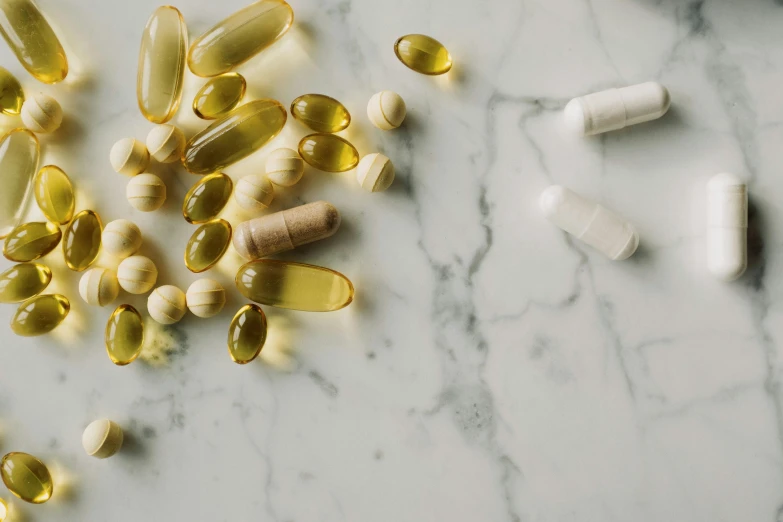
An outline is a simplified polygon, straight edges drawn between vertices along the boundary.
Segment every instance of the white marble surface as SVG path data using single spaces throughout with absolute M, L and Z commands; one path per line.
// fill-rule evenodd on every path
M 280 43 L 242 68 L 254 97 L 270 96 L 287 104 L 300 93 L 321 92 L 341 99 L 355 118 L 345 134 L 364 153 L 384 151 L 397 166 L 398 179 L 386 194 L 366 194 L 352 177 L 308 171 L 302 184 L 279 192 L 274 209 L 326 198 L 343 211 L 343 226 L 335 237 L 281 256 L 336 268 L 354 280 L 358 299 L 344 311 L 320 315 L 268 309 L 270 336 L 262 358 L 245 368 L 230 362 L 225 345 L 227 323 L 244 301 L 230 284 L 239 259 L 232 253 L 209 275 L 228 285 L 230 303 L 219 317 L 204 321 L 191 316 L 158 333 L 144 360 L 123 368 L 112 366 L 103 348 L 103 328 L 111 309 L 90 309 L 77 297 L 78 276 L 65 270 L 58 250 L 46 258 L 74 309 L 65 324 L 49 336 L 25 340 L 0 329 L 0 451 L 31 451 L 58 469 L 55 497 L 45 506 L 20 506 L 25 521 L 247 520 L 292 521 L 783 521 L 783 391 L 780 384 L 783 304 L 782 154 L 783 132 L 783 4 L 772 0 L 319 1 L 293 0 L 296 26 Z M 120 136 L 144 137 L 150 127 L 136 108 L 136 59 L 141 30 L 156 5 L 154 1 L 38 0 L 69 46 L 74 71 L 65 85 L 43 86 L 26 74 L 2 45 L 0 62 L 18 75 L 27 90 L 39 89 L 60 98 L 68 117 L 60 133 L 43 139 L 46 160 L 64 167 L 78 187 L 78 208 L 94 208 L 106 221 L 122 217 L 135 219 L 147 237 L 142 252 L 158 262 L 161 284 L 187 285 L 197 278 L 183 268 L 182 251 L 193 228 L 178 215 L 182 197 L 195 178 L 177 169 L 154 166 L 168 184 L 169 200 L 157 214 L 141 215 L 124 201 L 125 180 L 108 166 L 108 148 Z M 711 279 L 704 270 L 703 187 L 708 176 L 726 169 L 748 177 L 752 204 L 752 265 L 742 280 L 728 285 Z M 637 225 L 643 242 L 629 262 L 610 262 L 573 241 L 539 217 L 536 196 L 548 183 L 562 183 L 624 214 Z M 571 96 L 652 79 L 669 86 L 674 107 L 662 120 L 591 139 L 572 139 L 562 130 L 561 109 Z M 448 77 L 428 78 L 405 69 L 391 50 L 398 35 L 428 33 L 448 45 L 458 64 Z M 106 462 L 87 458 L 80 446 L 81 430 L 97 416 L 120 421 L 130 439 L 122 453 Z M 385 133 L 370 126 L 363 111 L 370 96 L 380 89 L 397 90 L 406 100 L 410 113 L 403 129 Z M 246 2 L 179 0 L 193 37 Z M 233 178 L 259 170 L 273 146 L 293 146 L 306 131 L 291 119 L 277 142 L 227 171 Z M 188 75 L 184 106 L 175 120 L 191 135 L 201 124 L 187 107 L 202 81 Z M 15 308 L 1 305 L 0 322 L 6 326 Z M 144 300 L 124 294 L 118 300 L 144 308 Z

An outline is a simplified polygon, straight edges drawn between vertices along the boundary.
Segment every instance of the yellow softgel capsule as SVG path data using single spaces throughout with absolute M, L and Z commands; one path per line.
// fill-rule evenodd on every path
M 222 173 L 216 173 L 204 177 L 189 190 L 185 197 L 182 212 L 186 221 L 193 224 L 203 223 L 215 218 L 225 206 L 232 194 L 233 184 L 231 178 Z
M 9 71 L 0 66 L 0 112 L 9 115 L 16 115 L 20 113 L 25 97 L 22 87 L 18 80 Z
M 47 222 L 30 222 L 18 226 L 9 234 L 4 243 L 3 254 L 8 260 L 19 262 L 28 262 L 39 258 L 51 252 L 59 243 L 62 237 L 62 233 L 57 225 Z
M 38 168 L 39 154 L 39 142 L 32 132 L 22 129 L 14 129 L 0 138 L 0 194 L 0 238 L 5 238 L 19 222 L 23 213 L 32 182 Z
M 425 75 L 439 75 L 448 72 L 453 64 L 452 58 L 448 50 L 438 41 L 428 36 L 419 34 L 410 34 L 399 38 L 395 43 L 394 50 L 397 57 L 408 68 Z
M 99 253 L 101 245 L 102 225 L 99 215 L 91 210 L 83 210 L 76 215 L 65 231 L 63 239 L 63 250 L 66 264 L 71 270 L 82 271 L 89 267 L 96 259 Z
M 49 165 L 41 168 L 34 179 L 34 194 L 39 207 L 49 221 L 61 225 L 69 223 L 73 216 L 75 201 L 73 186 L 67 174 L 57 166 Z
M 236 285 L 242 295 L 249 299 L 258 303 L 277 307 L 303 311 L 322 312 L 339 310 L 353 302 L 354 288 L 351 282 L 343 275 L 330 269 L 314 265 L 266 259 L 260 259 L 246 263 L 240 268 L 235 279 Z
M 265 343 L 267 335 L 267 321 L 263 310 L 255 304 L 249 304 L 242 307 L 235 315 L 230 324 L 228 334 L 228 349 L 231 359 L 238 364 L 246 364 L 254 360 L 260 353 Z
M 139 58 L 137 81 L 137 98 L 139 107 L 145 118 L 154 123 L 165 123 L 173 117 L 179 106 L 181 98 L 188 42 L 188 34 L 185 22 L 179 10 L 171 6 L 162 6 L 156 9 L 148 21 L 142 36 Z
M 0 4 L 0 32 L 20 62 L 35 78 L 44 83 L 52 84 L 63 80 L 68 74 L 68 65 L 65 52 L 58 38 L 47 21 L 32 0 L 3 0 Z
M 232 231 L 231 225 L 226 221 L 221 219 L 217 219 L 203 224 L 193 233 L 187 244 L 184 259 L 187 268 L 195 273 L 203 272 L 214 266 L 224 255 L 231 241 Z
M 316 169 L 329 172 L 343 172 L 353 169 L 359 163 L 359 154 L 353 145 L 341 137 L 333 134 L 321 133 L 305 136 L 299 143 L 298 151 L 303 160 Z
M 19 452 L 13 452 L 5 455 L 0 462 L 0 474 L 4 483 L 10 492 L 24 501 L 36 504 L 44 503 L 51 498 L 54 486 L 50 472 L 43 462 L 30 454 Z
M 195 114 L 200 118 L 209 120 L 216 119 L 228 113 L 236 107 L 242 99 L 246 91 L 246 81 L 243 76 L 234 72 L 219 75 L 208 80 L 195 96 L 192 107 Z
M 184 166 L 190 172 L 196 174 L 207 174 L 219 171 L 244 158 L 256 151 L 276 136 L 282 130 L 287 118 L 286 110 L 278 101 L 270 99 L 260 99 L 241 106 L 197 134 L 187 143 L 183 157 Z
M 191 71 L 198 76 L 211 77 L 227 72 L 248 60 L 275 42 L 287 32 L 293 22 L 294 16 L 293 11 L 289 4 L 282 0 L 260 0 L 234 13 L 204 33 L 193 42 L 188 55 L 188 64 Z
M 116 308 L 108 320 L 105 332 L 105 343 L 108 356 L 115 365 L 122 366 L 129 364 L 137 358 L 143 348 L 144 338 L 143 320 L 138 311 L 132 305 L 124 304 Z
M 43 265 L 35 263 L 21 263 L 13 266 L 0 274 L 0 303 L 18 303 L 35 296 L 41 293 L 48 285 L 52 278 L 52 273 L 50 269 Z
M 29 337 L 46 334 L 58 326 L 66 317 L 70 310 L 70 302 L 65 296 L 58 294 L 48 294 L 37 296 L 27 300 L 20 305 L 11 322 L 11 328 L 17 335 Z
M 343 130 L 348 127 L 351 121 L 351 115 L 344 105 L 337 100 L 328 96 L 319 94 L 306 94 L 294 99 L 289 110 L 294 118 L 313 130 L 320 133 L 333 133 Z

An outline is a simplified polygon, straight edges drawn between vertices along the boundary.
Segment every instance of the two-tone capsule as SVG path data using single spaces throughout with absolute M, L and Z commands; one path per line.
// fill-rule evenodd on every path
M 105 330 L 105 344 L 108 356 L 113 363 L 119 366 L 127 365 L 134 361 L 140 354 L 144 343 L 144 331 L 142 318 L 138 311 L 130 305 L 124 304 L 116 308 L 108 320 Z
M 748 193 L 746 183 L 736 175 L 728 173 L 721 173 L 712 177 L 707 185 L 708 226 L 707 231 L 707 269 L 716 277 L 725 281 L 731 281 L 737 279 L 746 271 L 747 262 Z
M 359 163 L 359 154 L 355 147 L 342 137 L 333 134 L 323 133 L 307 135 L 300 142 L 298 148 L 299 153 L 303 160 L 316 169 L 328 172 L 343 172 L 353 169 Z
M 70 302 L 65 296 L 58 294 L 47 294 L 34 297 L 25 301 L 20 305 L 11 322 L 11 328 L 17 335 L 29 337 L 46 334 L 58 326 L 67 316 L 70 310 Z
M 9 71 L 0 66 L 0 112 L 7 115 L 15 115 L 20 114 L 22 106 L 25 100 L 24 92 L 20 83 Z
M 184 257 L 186 267 L 196 274 L 207 270 L 214 266 L 224 255 L 231 241 L 232 230 L 230 225 L 226 220 L 216 219 L 201 225 L 193 234 L 187 244 Z
M 66 264 L 71 270 L 82 271 L 89 267 L 97 258 L 101 247 L 102 224 L 99 215 L 91 210 L 83 210 L 76 215 L 66 229 L 63 238 L 63 251 Z
M 451 55 L 444 45 L 429 36 L 418 34 L 410 34 L 399 38 L 394 45 L 394 51 L 399 60 L 408 68 L 425 75 L 438 75 L 446 73 L 452 68 L 453 62 Z
M 13 452 L 5 455 L 0 462 L 0 475 L 4 483 L 10 492 L 19 498 L 29 503 L 40 504 L 50 499 L 53 493 L 54 485 L 52 477 L 46 465 L 38 458 L 30 454 L 19 452 Z
M 49 24 L 32 0 L 5 0 L 0 3 L 0 32 L 17 58 L 27 71 L 41 82 L 50 84 L 62 81 L 68 74 L 68 64 L 66 54 L 58 38 Z
M 0 138 L 0 194 L 0 238 L 5 238 L 20 221 L 30 190 L 33 178 L 38 170 L 39 152 L 39 143 L 35 135 L 31 131 L 20 129 L 14 129 Z
M 216 173 L 204 177 L 189 190 L 185 197 L 182 210 L 185 220 L 193 224 L 203 223 L 215 218 L 225 206 L 230 199 L 233 187 L 233 183 L 230 177 L 222 173 Z
M 73 217 L 75 202 L 73 186 L 67 174 L 57 166 L 49 165 L 41 168 L 34 179 L 34 193 L 37 204 L 48 220 L 59 225 L 63 225 L 69 223 Z
M 4 256 L 11 261 L 22 262 L 29 262 L 40 258 L 52 251 L 59 244 L 62 237 L 62 233 L 57 225 L 49 222 L 29 222 L 16 227 L 6 238 L 3 249 Z
M 219 118 L 230 112 L 240 103 L 246 92 L 246 81 L 243 76 L 232 71 L 215 77 L 207 81 L 194 98 L 192 106 L 194 113 L 200 118 L 210 120 Z
M 50 269 L 43 265 L 35 263 L 22 263 L 13 266 L 0 274 L 0 303 L 18 303 L 40 294 L 49 284 L 52 278 L 52 273 Z
M 228 334 L 228 349 L 231 359 L 238 364 L 246 364 L 254 360 L 260 353 L 265 343 L 267 336 L 267 321 L 263 310 L 255 304 L 249 304 L 242 307 L 235 315 L 230 324 Z
M 342 103 L 331 97 L 319 94 L 305 94 L 295 99 L 291 104 L 290 111 L 293 117 L 314 131 L 321 133 L 333 133 L 341 131 L 348 127 L 351 121 L 350 113 Z

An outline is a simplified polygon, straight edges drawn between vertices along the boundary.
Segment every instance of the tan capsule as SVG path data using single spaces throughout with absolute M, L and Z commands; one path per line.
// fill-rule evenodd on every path
M 305 94 L 295 99 L 290 106 L 290 111 L 293 117 L 314 131 L 324 133 L 332 133 L 341 131 L 349 126 L 351 119 L 349 112 L 342 103 L 331 97 L 319 94 Z
M 185 146 L 186 141 L 183 131 L 175 126 L 167 124 L 162 124 L 154 127 L 149 133 L 146 140 L 146 146 L 151 156 L 160 163 L 171 163 L 179 161 Z
M 108 419 L 100 419 L 92 422 L 86 427 L 83 433 L 82 440 L 83 447 L 87 455 L 100 459 L 104 459 L 112 456 L 120 450 L 123 442 L 123 432 L 121 427 L 114 422 Z
M 338 210 L 328 202 L 319 201 L 249 220 L 239 225 L 234 236 L 233 244 L 238 253 L 245 258 L 250 260 L 283 252 L 308 243 L 329 237 L 335 233 L 339 227 L 341 219 Z
M 253 303 L 244 306 L 236 313 L 229 326 L 228 339 L 228 348 L 231 359 L 238 364 L 246 364 L 254 360 L 260 353 L 265 343 L 267 336 L 267 324 L 266 317 L 262 309 Z
M 286 148 L 281 148 L 273 151 L 269 154 L 266 164 L 266 174 L 268 179 L 274 184 L 286 187 L 292 186 L 299 182 L 302 177 L 304 170 L 304 162 L 296 150 Z
M 8 260 L 19 262 L 28 262 L 39 258 L 51 252 L 59 243 L 62 237 L 62 232 L 55 224 L 47 222 L 32 222 L 23 224 L 17 227 L 6 237 L 3 249 L 3 254 Z
M 193 111 L 200 118 L 210 120 L 223 116 L 235 108 L 243 98 L 246 91 L 246 81 L 243 76 L 234 72 L 219 75 L 208 80 L 195 96 L 193 103 Z
M 0 67 L 0 112 L 7 115 L 14 115 L 19 114 L 25 99 L 24 92 L 20 83 L 9 71 L 4 68 Z
M 150 212 L 158 210 L 164 203 L 166 199 L 166 185 L 158 176 L 148 173 L 144 173 L 133 177 L 128 183 L 126 189 L 126 198 L 131 205 L 138 210 L 144 212 Z
M 105 331 L 105 343 L 108 356 L 115 365 L 122 366 L 129 364 L 137 358 L 141 351 L 144 343 L 143 322 L 141 316 L 135 308 L 130 305 L 125 304 L 118 307 L 109 318 Z
M 35 296 L 41 293 L 48 285 L 52 278 L 52 273 L 50 269 L 43 265 L 35 263 L 21 263 L 13 266 L 0 274 L 0 303 L 18 303 Z
M 47 294 L 34 297 L 22 303 L 19 307 L 11 322 L 11 329 L 19 336 L 35 336 L 42 335 L 51 331 L 59 325 L 67 316 L 70 310 L 70 303 L 66 297 L 58 294 Z
M 125 138 L 116 142 L 113 146 L 110 153 L 110 162 L 114 170 L 118 173 L 128 176 L 134 176 L 143 172 L 148 167 L 150 160 L 150 155 L 144 143 L 132 138 Z
M 49 133 L 53 132 L 59 128 L 62 122 L 63 116 L 63 112 L 59 103 L 53 98 L 44 94 L 38 93 L 27 99 L 22 106 L 21 117 L 26 128 L 37 133 Z
M 159 323 L 166 325 L 173 324 L 181 320 L 187 310 L 185 293 L 177 287 L 172 285 L 165 285 L 155 289 L 149 296 L 147 304 L 149 313 L 152 318 Z
M 123 219 L 118 219 L 107 224 L 104 229 L 102 235 L 102 247 L 111 255 L 123 259 L 137 252 L 141 245 L 143 240 L 139 227 L 130 221 Z
M 371 97 L 368 103 L 367 110 L 368 117 L 373 125 L 378 128 L 384 130 L 391 130 L 399 127 L 405 119 L 406 113 L 406 106 L 402 97 L 398 94 L 392 91 L 385 90 L 377 93 Z
M 186 194 L 182 210 L 183 216 L 188 223 L 197 224 L 206 222 L 217 217 L 229 200 L 233 189 L 233 183 L 230 177 L 222 173 L 216 173 L 204 177 L 192 187 Z
M 222 258 L 231 242 L 232 231 L 231 226 L 226 220 L 217 219 L 201 225 L 193 234 L 187 244 L 184 259 L 187 268 L 196 274 L 205 271 L 212 267 Z
M 29 193 L 33 178 L 38 168 L 39 154 L 39 141 L 32 132 L 22 129 L 14 129 L 0 138 L 0 191 L 0 238 L 5 238 L 19 222 L 22 216 Z
M 34 183 L 34 194 L 39 207 L 49 221 L 61 225 L 69 223 L 73 216 L 75 201 L 73 186 L 67 174 L 58 167 L 49 165 L 41 168 L 35 178 Z
M 191 284 L 187 290 L 186 295 L 187 308 L 196 316 L 202 318 L 208 318 L 217 315 L 222 309 L 226 301 L 226 296 L 224 288 L 216 281 L 206 278 L 202 278 Z
M 328 172 L 344 172 L 352 169 L 359 163 L 359 154 L 353 145 L 342 137 L 332 134 L 323 133 L 306 136 L 299 143 L 298 151 L 303 160 L 316 169 Z
M 362 188 L 370 192 L 376 192 L 385 191 L 393 182 L 395 175 L 394 167 L 389 158 L 382 154 L 378 153 L 374 153 L 364 156 L 357 166 L 357 181 Z
M 272 184 L 269 179 L 260 174 L 250 174 L 239 179 L 234 195 L 235 200 L 239 206 L 249 212 L 258 212 L 267 209 L 274 198 L 274 189 Z
M 102 223 L 98 214 L 90 210 L 85 210 L 78 213 L 67 227 L 63 236 L 63 250 L 66 264 L 72 271 L 83 271 L 97 259 L 101 246 Z
M 142 256 L 136 255 L 124 259 L 119 265 L 117 271 L 118 282 L 123 289 L 129 293 L 134 294 L 142 294 L 152 289 L 157 279 L 158 273 L 156 266 L 149 258 Z
M 98 306 L 103 306 L 112 302 L 117 298 L 119 291 L 119 286 L 116 273 L 108 269 L 95 267 L 85 272 L 82 276 L 79 283 L 79 293 L 83 300 L 88 304 Z

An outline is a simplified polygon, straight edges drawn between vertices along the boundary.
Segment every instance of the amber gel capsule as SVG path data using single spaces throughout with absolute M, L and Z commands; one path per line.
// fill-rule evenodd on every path
M 348 127 L 351 121 L 350 113 L 341 102 L 331 97 L 319 94 L 305 94 L 295 99 L 291 104 L 290 111 L 293 117 L 316 132 L 325 133 L 333 133 L 343 130 Z
M 85 210 L 78 213 L 66 229 L 63 238 L 63 250 L 66 264 L 71 270 L 82 271 L 89 267 L 96 259 L 99 253 L 101 245 L 102 225 L 99 215 L 90 210 Z
M 11 322 L 11 329 L 18 335 L 28 337 L 42 335 L 51 331 L 59 325 L 66 317 L 70 310 L 70 302 L 65 296 L 58 294 L 47 294 L 37 296 L 23 302 L 19 307 Z
M 193 103 L 193 111 L 199 118 L 211 120 L 223 116 L 235 108 L 244 96 L 246 89 L 246 81 L 243 76 L 234 72 L 223 74 L 208 80 L 195 96 Z
M 33 133 L 27 130 L 14 129 L 0 139 L 0 238 L 5 238 L 20 221 L 29 193 L 33 178 L 38 168 L 39 154 L 39 142 Z
M 179 10 L 170 6 L 162 6 L 155 10 L 144 30 L 141 43 L 137 79 L 137 96 L 139 107 L 145 118 L 154 123 L 164 123 L 170 120 L 177 111 L 181 98 L 188 41 L 187 27 Z
M 41 293 L 48 285 L 52 278 L 52 273 L 50 269 L 43 265 L 35 263 L 21 263 L 13 266 L 0 274 L 0 303 L 15 303 L 23 301 Z
M 446 73 L 451 69 L 453 62 L 450 53 L 440 42 L 428 36 L 419 34 L 412 34 L 401 37 L 395 42 L 394 49 L 396 55 L 403 64 L 414 71 L 427 75 L 438 75 Z
M 312 134 L 303 138 L 299 144 L 298 150 L 303 160 L 312 166 L 320 170 L 330 172 L 343 172 L 353 169 L 359 163 L 359 154 L 351 143 L 337 135 L 322 133 L 324 134 Z
M 188 63 L 190 70 L 198 76 L 207 77 L 215 76 L 229 71 L 248 60 L 275 42 L 287 32 L 293 22 L 294 14 L 289 4 L 282 0 L 260 0 L 234 13 L 207 31 L 193 42 L 189 52 Z
M 287 119 L 286 109 L 277 101 L 269 99 L 260 99 L 241 106 L 194 136 L 187 144 L 183 156 L 184 167 L 190 172 L 196 174 L 207 174 L 221 170 L 253 153 L 279 134 Z
M 73 216 L 75 200 L 73 187 L 67 174 L 58 167 L 49 165 L 41 168 L 34 180 L 34 194 L 39 207 L 49 221 L 61 225 L 69 223 Z
M 233 361 L 239 364 L 246 364 L 254 360 L 260 353 L 265 343 L 267 335 L 267 321 L 263 310 L 255 304 L 249 304 L 242 307 L 236 314 L 230 323 L 228 335 L 228 346 L 229 354 Z
M 222 173 L 216 173 L 204 177 L 189 190 L 185 197 L 182 212 L 186 221 L 193 224 L 203 223 L 215 218 L 222 210 L 230 198 L 233 188 L 233 182 L 228 176 Z
M 39 81 L 50 84 L 59 82 L 65 78 L 68 72 L 68 65 L 65 52 L 57 36 L 32 0 L 1 0 L 0 5 L 0 32 L 22 65 Z
M 0 474 L 4 483 L 10 492 L 24 501 L 36 504 L 44 503 L 51 498 L 53 491 L 53 481 L 50 473 L 44 463 L 34 456 L 20 452 L 13 452 L 5 455 L 0 462 Z
M 4 68 L 0 67 L 0 112 L 9 115 L 15 115 L 20 113 L 25 99 L 24 92 L 20 83 L 9 71 Z
M 144 343 L 143 322 L 141 316 L 135 308 L 130 305 L 124 304 L 115 309 L 109 319 L 105 331 L 105 343 L 108 356 L 115 365 L 122 366 L 129 364 L 137 358 L 141 351 Z
M 194 232 L 187 244 L 184 259 L 187 268 L 194 273 L 199 273 L 207 270 L 215 265 L 225 253 L 231 241 L 232 230 L 230 225 L 226 220 L 217 219 L 203 224 Z
M 32 222 L 23 224 L 13 230 L 5 240 L 3 251 L 4 256 L 11 261 L 22 262 L 29 262 L 44 256 L 53 250 L 59 243 L 62 237 L 59 227 L 52 223 L 46 222 Z

